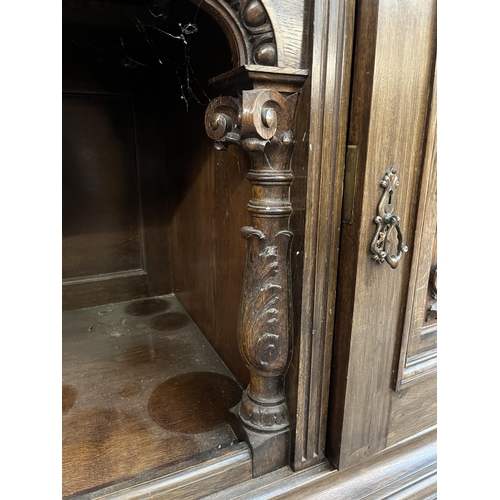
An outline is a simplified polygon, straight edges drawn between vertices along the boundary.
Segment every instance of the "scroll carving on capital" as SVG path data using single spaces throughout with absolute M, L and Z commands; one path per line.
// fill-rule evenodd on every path
M 225 0 L 238 14 L 239 18 L 245 29 L 252 49 L 252 59 L 251 63 L 268 66 L 275 66 L 277 63 L 277 52 L 274 31 L 268 15 L 264 6 L 261 0 Z
M 243 431 L 252 448 L 254 460 L 260 450 L 262 460 L 254 461 L 254 476 L 287 464 L 289 440 L 289 421 L 284 389 L 284 376 L 291 360 L 292 342 L 292 324 L 290 251 L 293 234 L 290 230 L 290 218 L 292 211 L 290 199 L 290 187 L 293 177 L 290 167 L 290 160 L 294 144 L 291 128 L 298 94 L 286 94 L 267 89 L 244 90 L 239 98 L 223 96 L 213 100 L 206 112 L 205 123 L 207 133 L 219 150 L 227 144 L 239 144 L 249 155 L 252 163 L 247 177 L 252 186 L 252 197 L 247 206 L 251 219 L 251 226 L 242 227 L 241 234 L 248 241 L 247 254 L 238 328 L 238 341 L 240 352 L 250 372 L 250 383 L 244 392 L 240 404 L 233 409 L 242 425 Z M 269 441 L 269 447 L 280 452 L 270 464 L 264 456 L 263 441 Z M 260 462 L 266 464 L 256 471 L 255 463 Z
M 221 96 L 211 101 L 205 113 L 205 126 L 206 132 L 210 139 L 214 140 L 216 149 L 224 149 L 224 144 L 231 143 L 239 144 L 240 140 L 241 105 L 238 99 L 228 96 Z
M 256 90 L 243 91 L 241 97 L 221 96 L 211 101 L 205 115 L 205 128 L 208 136 L 215 141 L 215 147 L 219 149 L 229 143 L 241 144 L 248 153 L 261 152 L 265 149 L 267 154 L 274 156 L 273 161 L 267 161 L 266 165 L 272 170 L 284 170 L 289 169 L 288 165 L 294 143 L 291 125 L 297 99 L 297 93 L 286 95 L 274 90 Z M 256 164 L 257 170 L 262 169 Z

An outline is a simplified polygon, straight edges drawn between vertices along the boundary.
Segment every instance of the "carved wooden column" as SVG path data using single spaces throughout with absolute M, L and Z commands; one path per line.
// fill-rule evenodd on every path
M 291 126 L 297 98 L 296 92 L 289 94 L 267 89 L 244 90 L 239 98 L 224 96 L 213 100 L 207 110 L 205 120 L 206 131 L 220 149 L 227 142 L 240 144 L 251 158 L 251 167 L 247 175 L 252 187 L 252 198 L 247 206 L 251 219 L 251 226 L 242 227 L 241 234 L 249 242 L 238 328 L 239 350 L 250 372 L 250 384 L 244 392 L 240 403 L 232 410 L 238 417 L 244 437 L 250 445 L 253 453 L 254 477 L 289 464 L 290 432 L 288 411 L 284 391 L 284 376 L 289 365 L 292 347 L 291 317 L 290 250 L 292 235 L 289 224 L 292 207 L 290 201 L 290 187 L 293 177 L 289 164 L 294 142 Z

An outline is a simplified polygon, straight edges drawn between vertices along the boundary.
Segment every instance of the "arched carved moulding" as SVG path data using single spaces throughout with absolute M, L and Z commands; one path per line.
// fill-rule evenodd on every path
M 241 73 L 260 73 L 258 78 L 250 78 L 251 81 L 262 79 L 262 73 L 266 74 L 268 69 L 280 69 L 270 73 L 277 77 L 266 80 L 272 82 L 272 86 L 278 82 L 284 83 L 286 79 L 279 74 L 287 75 L 291 79 L 297 73 L 301 76 L 307 75 L 307 71 L 302 69 L 302 59 L 304 28 L 304 8 L 302 0 L 190 0 L 210 14 L 222 28 L 230 44 L 233 55 L 233 69 L 241 82 Z M 217 77 L 214 82 L 230 79 L 232 84 L 235 76 L 231 73 Z M 246 84 L 240 84 L 238 88 L 254 88 Z
M 258 476 L 289 464 L 290 438 L 289 418 L 284 389 L 284 377 L 291 360 L 292 344 L 291 320 L 292 316 L 291 297 L 290 250 L 292 235 L 290 228 L 290 217 L 292 210 L 290 199 L 290 187 L 293 177 L 290 167 L 290 159 L 294 144 L 292 125 L 298 94 L 266 89 L 243 90 L 238 97 L 221 96 L 210 103 L 205 116 L 206 132 L 219 149 L 228 143 L 238 144 L 250 155 L 251 165 L 247 177 L 252 186 L 252 197 L 247 206 L 252 225 L 241 228 L 241 233 L 248 243 L 247 257 L 238 328 L 238 340 L 240 352 L 250 372 L 250 382 L 243 394 L 241 402 L 233 410 L 239 419 L 240 434 L 250 445 L 253 455 L 253 474 Z
M 274 32 L 267 12 L 261 0 L 226 0 L 234 10 L 236 10 L 241 21 L 245 29 L 251 47 L 249 64 L 256 64 L 268 66 L 273 66 L 277 65 L 277 50 Z
M 278 59 L 274 30 L 266 10 L 261 0 L 203 0 L 200 5 L 200 0 L 190 0 L 194 3 L 198 4 L 211 15 L 217 21 L 224 31 L 232 48 L 236 67 L 247 65 L 254 65 L 273 66 L 277 65 Z

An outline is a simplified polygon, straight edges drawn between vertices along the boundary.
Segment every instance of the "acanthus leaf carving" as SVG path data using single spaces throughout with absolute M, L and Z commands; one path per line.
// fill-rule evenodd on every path
M 242 356 L 251 368 L 266 375 L 279 375 L 285 371 L 289 360 L 290 338 L 288 334 L 289 326 L 289 307 L 287 267 L 289 263 L 289 252 L 292 235 L 291 231 L 281 231 L 275 237 L 274 245 L 269 245 L 265 234 L 249 226 L 242 228 L 241 233 L 248 241 L 248 251 L 239 328 L 241 343 Z

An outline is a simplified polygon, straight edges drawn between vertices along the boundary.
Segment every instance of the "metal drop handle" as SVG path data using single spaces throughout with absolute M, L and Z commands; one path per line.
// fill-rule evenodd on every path
M 377 225 L 376 231 L 371 243 L 370 249 L 373 260 L 381 264 L 385 261 L 395 270 L 404 253 L 408 251 L 408 247 L 404 243 L 404 238 L 400 226 L 400 217 L 393 214 L 394 207 L 393 202 L 395 195 L 395 190 L 399 184 L 397 176 L 397 170 L 393 167 L 389 167 L 380 184 L 384 190 L 377 207 L 378 213 L 373 222 Z M 391 255 L 390 250 L 393 240 L 394 230 L 397 234 L 398 243 L 396 255 Z

